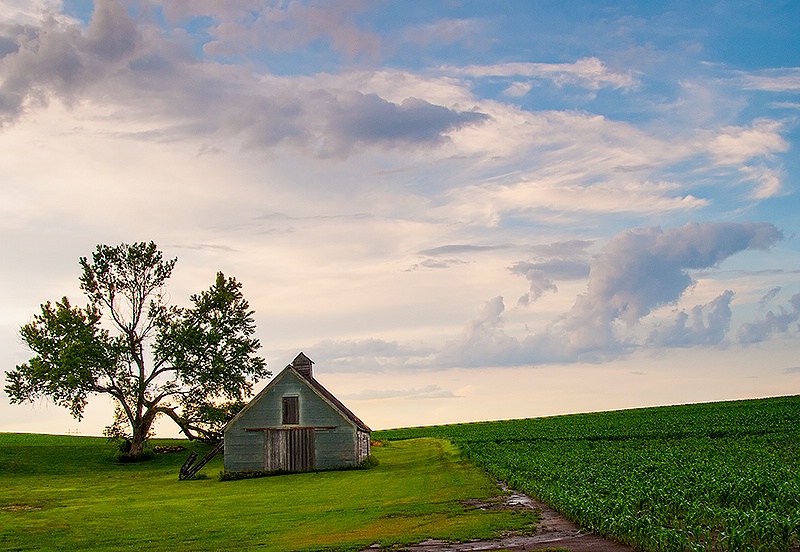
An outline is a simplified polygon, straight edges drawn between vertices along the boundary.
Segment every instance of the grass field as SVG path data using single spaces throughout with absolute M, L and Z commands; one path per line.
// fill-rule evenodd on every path
M 800 548 L 800 396 L 655 408 L 543 418 L 407 429 L 376 433 L 379 439 L 399 439 L 432 436 L 450 439 L 474 462 L 513 486 L 542 500 L 586 528 L 644 550 L 658 552 L 693 550 L 748 551 L 786 551 Z
M 222 468 L 221 458 L 216 458 L 200 472 L 200 479 L 178 482 L 178 471 L 188 452 L 156 455 L 156 459 L 138 464 L 117 464 L 105 439 L 98 438 L 0 433 L 0 550 L 251 550 L 356 550 L 370 545 L 419 542 L 428 538 L 462 539 L 491 537 L 504 530 L 530 530 L 535 520 L 533 513 L 466 509 L 461 502 L 471 498 L 483 499 L 498 494 L 496 484 L 479 469 L 461 460 L 449 442 L 428 438 L 373 448 L 379 464 L 371 469 L 300 474 L 221 482 L 217 477 Z M 184 441 L 157 441 L 157 444 L 188 444 Z
M 468 509 L 462 504 L 469 498 L 483 499 L 498 494 L 491 474 L 553 506 L 584 527 L 648 551 L 796 551 L 800 545 L 800 396 L 778 398 L 385 431 L 372 434 L 386 445 L 372 449 L 380 464 L 370 469 L 302 474 L 220 482 L 221 457 L 211 462 L 194 481 L 178 482 L 178 471 L 188 452 L 157 455 L 154 460 L 138 464 L 117 464 L 105 439 L 0 433 L 0 549 L 7 550 L 310 550 L 357 550 L 376 543 L 386 546 L 435 538 L 458 540 L 492 537 L 505 530 L 531 530 L 535 521 L 533 513 Z M 188 444 L 184 441 L 162 441 L 157 444 Z

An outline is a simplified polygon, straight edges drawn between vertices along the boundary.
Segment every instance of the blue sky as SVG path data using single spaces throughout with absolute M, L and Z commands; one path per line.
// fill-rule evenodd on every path
M 153 240 L 178 262 L 169 292 L 177 304 L 210 285 L 217 270 L 238 277 L 255 311 L 265 358 L 277 371 L 302 350 L 315 361 L 317 378 L 377 428 L 800 393 L 798 201 L 800 90 L 800 6 L 795 2 L 517 2 L 116 1 L 0 0 L 0 252 L 4 260 L 0 290 L 0 359 L 7 370 L 29 358 L 16 333 L 44 301 L 67 296 L 78 302 L 78 260 L 99 244 Z M 100 433 L 111 408 L 100 398 L 80 425 L 51 404 L 11 405 L 1 397 L 0 430 Z

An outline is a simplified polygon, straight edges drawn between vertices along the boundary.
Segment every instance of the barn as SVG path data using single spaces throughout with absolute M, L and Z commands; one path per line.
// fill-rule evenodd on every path
M 258 471 L 279 471 L 294 472 L 331 469 L 355 466 L 370 455 L 370 428 L 313 377 L 313 362 L 301 351 L 291 364 L 274 377 L 262 391 L 225 426 L 224 433 L 224 467 L 227 472 Z

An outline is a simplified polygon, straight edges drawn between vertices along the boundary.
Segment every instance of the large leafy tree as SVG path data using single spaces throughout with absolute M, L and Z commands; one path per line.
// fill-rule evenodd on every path
M 74 306 L 67 299 L 42 305 L 41 312 L 20 329 L 22 339 L 35 355 L 27 362 L 6 373 L 7 383 L 5 390 L 14 404 L 48 397 L 56 404 L 67 408 L 79 420 L 91 395 L 108 394 L 118 403 L 113 423 L 106 429 L 107 435 L 125 438 L 130 444 L 129 455 L 140 455 L 156 419 L 163 414 L 174 420 L 189 439 L 217 440 L 223 425 L 244 403 L 257 379 L 270 376 L 263 359 L 256 354 L 261 344 L 253 336 L 256 324 L 239 282 L 219 272 L 212 287 L 191 297 L 191 307 L 183 308 L 168 304 L 164 287 L 178 259 L 165 259 L 154 242 L 114 245 L 98 245 L 91 259 L 81 258 L 80 287 L 89 300 L 85 308 Z

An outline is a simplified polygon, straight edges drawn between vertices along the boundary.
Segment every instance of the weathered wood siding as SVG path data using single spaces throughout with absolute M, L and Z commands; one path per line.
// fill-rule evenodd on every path
M 371 437 L 370 433 L 364 431 L 358 430 L 357 433 L 357 463 L 364 461 L 371 453 Z
M 226 429 L 224 438 L 225 448 L 224 464 L 227 471 L 250 471 L 273 470 L 274 463 L 269 457 L 278 452 L 265 454 L 269 446 L 269 435 L 266 428 L 314 428 L 314 469 L 328 469 L 351 466 L 359 462 L 363 453 L 363 436 L 360 441 L 354 425 L 321 397 L 294 370 L 284 370 L 269 385 Z M 297 396 L 299 400 L 299 423 L 295 425 L 282 425 L 282 400 L 283 396 Z
M 264 457 L 264 471 L 276 471 L 280 470 L 294 472 L 315 470 L 315 430 L 311 428 L 292 428 L 288 429 L 264 429 L 265 438 Z

